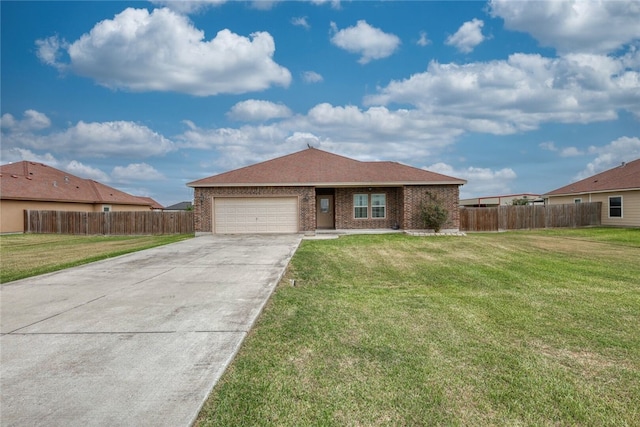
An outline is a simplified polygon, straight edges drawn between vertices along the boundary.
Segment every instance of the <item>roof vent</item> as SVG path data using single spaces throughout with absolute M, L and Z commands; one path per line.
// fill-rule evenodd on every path
M 622 161 L 624 162 L 621 162 L 621 166 L 619 167 L 625 167 L 626 163 L 627 162 Z
M 14 178 L 18 178 L 18 176 L 14 174 L 12 174 L 11 177 Z
M 54 186 L 52 187 L 57 187 L 57 181 L 53 181 L 52 185 Z
M 65 183 L 69 183 L 69 178 L 68 176 L 64 176 L 64 179 Z

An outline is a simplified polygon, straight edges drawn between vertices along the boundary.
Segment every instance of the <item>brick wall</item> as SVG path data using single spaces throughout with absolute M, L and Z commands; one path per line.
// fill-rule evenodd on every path
M 335 223 L 336 229 L 368 229 L 385 228 L 389 229 L 396 225 L 401 226 L 402 222 L 402 188 L 398 187 L 389 187 L 375 188 L 364 187 L 362 188 L 337 188 L 335 194 Z M 369 218 L 354 218 L 354 194 L 365 194 L 369 195 L 369 201 L 371 194 L 386 194 L 386 218 L 370 218 L 371 214 L 371 209 L 369 206 Z
M 298 224 L 300 232 L 309 231 L 315 231 L 316 227 L 316 218 L 315 191 L 314 187 L 214 187 L 210 188 L 195 188 L 194 195 L 195 232 L 212 232 L 213 222 L 212 210 L 214 197 L 256 197 L 297 196 L 299 205 L 299 217 Z
M 442 185 L 436 186 L 374 187 L 350 188 L 335 188 L 335 229 L 360 229 L 393 228 L 396 224 L 406 230 L 419 230 L 424 228 L 419 219 L 419 205 L 422 200 L 429 201 L 428 191 L 440 200 L 449 213 L 449 219 L 442 229 L 459 229 L 459 185 Z M 194 196 L 195 232 L 212 232 L 212 204 L 213 197 L 258 197 L 297 196 L 299 205 L 299 232 L 316 231 L 316 196 L 314 187 L 216 187 L 212 188 L 195 188 Z M 386 194 L 386 218 L 371 218 L 363 219 L 354 219 L 354 194 Z
M 402 224 L 403 229 L 408 230 L 417 230 L 424 229 L 424 225 L 421 222 L 419 216 L 419 206 L 422 201 L 430 202 L 429 193 L 436 197 L 449 213 L 447 223 L 441 228 L 446 229 L 459 229 L 459 185 L 442 185 L 440 186 L 404 186 L 404 204 L 405 208 L 404 215 L 404 220 Z

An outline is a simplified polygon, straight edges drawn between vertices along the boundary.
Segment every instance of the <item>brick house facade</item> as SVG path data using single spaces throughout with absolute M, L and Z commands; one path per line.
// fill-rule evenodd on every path
M 390 162 L 361 162 L 312 148 L 287 156 L 189 183 L 194 189 L 195 228 L 197 233 L 217 233 L 215 207 L 223 201 L 256 201 L 249 209 L 254 209 L 256 218 L 262 215 L 259 205 L 263 200 L 268 207 L 270 201 L 288 200 L 296 211 L 281 214 L 296 216 L 294 228 L 288 228 L 289 232 L 314 233 L 318 228 L 318 199 L 328 195 L 334 200 L 331 212 L 334 221 L 330 228 L 341 229 L 390 229 L 419 230 L 424 228 L 419 219 L 419 208 L 422 202 L 431 203 L 433 196 L 448 210 L 449 218 L 443 229 L 459 229 L 459 188 L 465 181 L 408 166 Z M 370 202 L 364 217 L 356 218 L 354 199 L 359 196 Z M 374 195 L 383 205 L 374 216 L 372 202 Z M 250 232 L 255 229 L 252 223 L 243 228 L 241 223 L 236 232 Z M 278 221 L 278 218 L 267 218 L 263 221 Z M 239 204 L 237 209 L 243 209 Z M 239 211 L 241 217 L 245 214 Z

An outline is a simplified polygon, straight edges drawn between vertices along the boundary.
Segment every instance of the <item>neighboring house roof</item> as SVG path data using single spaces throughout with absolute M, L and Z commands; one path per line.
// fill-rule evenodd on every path
M 140 199 L 144 201 L 148 202 L 152 209 L 164 209 L 162 205 L 158 202 L 153 199 L 153 198 L 150 197 L 136 196 Z
M 186 185 L 193 187 L 238 186 L 301 186 L 305 185 L 326 186 L 412 184 L 416 185 L 437 184 L 466 184 L 464 180 L 393 162 L 365 162 L 359 161 L 313 148 L 309 148 L 289 155 L 191 182 Z
M 640 159 L 635 160 L 627 163 L 623 163 L 616 167 L 573 183 L 557 189 L 545 194 L 545 196 L 552 196 L 578 194 L 589 193 L 614 191 L 621 190 L 640 189 Z
M 0 198 L 3 199 L 64 202 L 87 203 L 101 203 L 152 206 L 150 202 L 139 197 L 134 196 L 93 180 L 80 178 L 58 169 L 39 163 L 27 161 L 22 161 L 0 166 Z
M 193 207 L 192 202 L 188 201 L 184 201 L 182 202 L 176 203 L 176 204 L 165 207 L 164 210 L 187 210 Z

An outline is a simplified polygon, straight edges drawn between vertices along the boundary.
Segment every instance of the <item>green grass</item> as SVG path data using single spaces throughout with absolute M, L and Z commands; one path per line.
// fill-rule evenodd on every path
M 481 234 L 458 237 L 413 237 L 401 235 L 346 236 L 336 240 L 304 241 L 294 257 L 289 270 L 233 362 L 203 407 L 197 425 L 236 426 L 316 426 L 435 425 L 640 426 L 640 230 L 589 229 Z
M 153 247 L 167 244 L 193 237 L 192 235 L 119 236 L 83 236 L 39 234 L 0 235 L 0 284 L 15 280 L 58 270 Z

